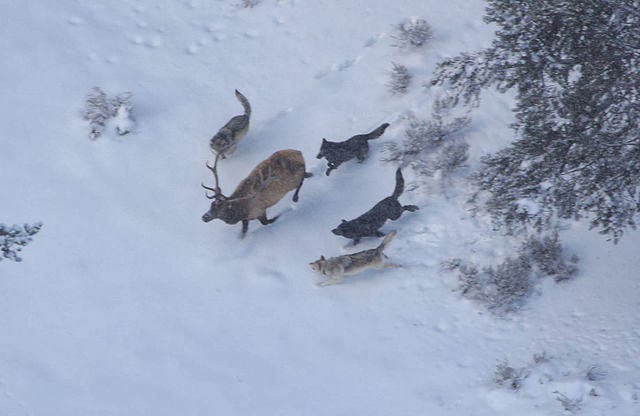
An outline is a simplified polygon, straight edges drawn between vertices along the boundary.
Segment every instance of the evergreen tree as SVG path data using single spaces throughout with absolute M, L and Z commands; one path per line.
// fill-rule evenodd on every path
M 481 90 L 494 85 L 499 91 L 516 90 L 515 141 L 506 148 L 483 159 L 483 167 L 476 177 L 480 190 L 490 191 L 486 206 L 494 216 L 513 230 L 523 224 L 533 224 L 538 230 L 548 227 L 556 215 L 561 218 L 589 218 L 592 227 L 618 241 L 627 227 L 634 227 L 640 208 L 640 0 L 488 0 L 485 22 L 497 25 L 498 29 L 490 47 L 475 53 L 467 53 L 445 60 L 438 65 L 431 83 L 451 86 L 452 104 L 478 105 Z

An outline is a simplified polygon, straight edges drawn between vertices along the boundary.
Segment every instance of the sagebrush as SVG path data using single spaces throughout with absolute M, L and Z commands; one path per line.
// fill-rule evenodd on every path
M 405 138 L 399 143 L 389 143 L 385 145 L 383 161 L 398 163 L 402 166 L 408 166 L 420 177 L 425 178 L 434 177 L 437 173 L 441 177 L 445 177 L 464 165 L 468 158 L 468 145 L 464 137 L 464 131 L 471 121 L 467 116 L 453 118 L 449 120 L 448 113 L 436 103 L 430 119 L 426 120 L 417 119 L 413 116 L 409 116 L 409 125 L 405 131 Z
M 389 75 L 390 79 L 387 85 L 390 92 L 395 95 L 401 95 L 407 93 L 410 84 L 412 79 L 412 76 L 407 67 L 401 64 L 392 63 L 392 69 Z
M 18 225 L 8 226 L 4 224 L 0 224 L 0 262 L 4 259 L 20 262 L 23 259 L 18 255 L 24 247 L 32 241 L 32 236 L 39 232 L 43 224 L 39 222 L 38 223 Z
M 133 129 L 135 122 L 132 114 L 133 108 L 132 100 L 134 95 L 130 92 L 124 92 L 111 98 L 99 87 L 93 87 L 87 95 L 85 101 L 85 107 L 83 113 L 84 119 L 88 121 L 90 130 L 89 137 L 95 140 L 100 136 L 108 125 L 112 125 L 118 135 L 124 135 L 130 133 Z
M 517 251 L 515 256 L 508 257 L 499 264 L 481 267 L 464 261 L 460 259 L 453 259 L 443 264 L 448 270 L 457 271 L 460 284 L 458 289 L 463 296 L 481 303 L 486 306 L 488 310 L 497 315 L 509 314 L 518 310 L 524 305 L 527 299 L 534 291 L 539 280 L 546 277 L 552 277 L 557 282 L 568 280 L 576 274 L 578 270 L 577 266 L 578 258 L 574 256 L 568 256 L 559 240 L 558 232 L 549 235 L 539 236 L 531 236 L 524 241 Z
M 392 36 L 394 40 L 393 45 L 402 48 L 418 48 L 422 47 L 432 38 L 433 34 L 431 27 L 424 18 L 413 17 L 396 25 L 395 31 Z

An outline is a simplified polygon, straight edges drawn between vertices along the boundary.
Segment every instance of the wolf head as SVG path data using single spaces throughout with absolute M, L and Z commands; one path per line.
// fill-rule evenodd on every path
M 320 272 L 322 273 L 326 266 L 326 258 L 322 255 L 319 259 L 313 262 L 309 263 L 309 264 L 314 271 Z
M 326 149 L 328 141 L 327 142 L 326 138 L 321 139 L 323 140 L 319 152 L 316 157 L 318 159 L 322 159 L 326 154 Z
M 330 231 L 334 234 L 340 236 L 346 236 L 347 233 L 349 233 L 349 224 L 347 220 L 342 219 L 340 224 L 335 228 Z
M 214 151 L 219 152 L 223 152 L 229 148 L 233 143 L 233 135 L 231 131 L 227 128 L 222 128 L 211 138 L 210 142 L 210 146 Z

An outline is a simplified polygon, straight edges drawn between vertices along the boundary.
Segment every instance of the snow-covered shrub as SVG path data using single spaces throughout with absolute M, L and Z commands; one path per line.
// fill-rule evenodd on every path
M 111 100 L 111 106 L 113 114 L 113 119 L 117 133 L 120 135 L 124 135 L 130 133 L 133 129 L 135 124 L 132 115 L 133 105 L 131 101 L 133 96 L 132 92 L 125 92 L 118 95 Z
M 519 248 L 516 256 L 506 258 L 503 262 L 496 265 L 486 266 L 480 269 L 477 265 L 467 263 L 460 259 L 450 260 L 443 265 L 448 270 L 457 271 L 460 283 L 459 290 L 463 296 L 481 303 L 498 316 L 517 311 L 523 306 L 527 298 L 533 293 L 538 281 L 545 277 L 553 277 L 557 282 L 569 279 L 577 272 L 576 264 L 578 260 L 574 255 L 568 259 L 559 241 L 558 235 L 555 233 L 550 236 L 544 236 L 540 238 L 533 236 L 526 239 Z
M 393 45 L 402 48 L 410 48 L 412 47 L 417 48 L 421 47 L 429 40 L 430 40 L 433 34 L 432 29 L 425 19 L 416 17 L 412 17 L 396 25 L 395 31 L 392 36 L 394 40 Z
M 412 79 L 412 76 L 407 67 L 401 64 L 392 63 L 393 67 L 390 73 L 390 79 L 387 85 L 389 89 L 392 94 L 397 95 L 405 94 L 407 91 Z
M 478 301 L 486 305 L 489 310 L 498 315 L 502 315 L 518 310 L 524 303 L 525 299 L 531 295 L 534 285 L 531 274 L 531 265 L 527 257 L 517 257 L 515 258 L 508 258 L 503 262 L 495 266 L 488 266 L 479 271 L 476 267 L 469 267 L 459 270 L 460 285 L 459 289 L 465 297 Z M 463 271 L 472 271 L 468 275 Z
M 533 400 L 541 409 L 545 407 L 544 401 L 550 403 L 558 401 L 565 413 L 576 413 L 586 406 L 593 406 L 594 410 L 608 408 L 613 400 L 619 400 L 619 397 L 607 397 L 607 395 L 616 390 L 603 385 L 604 376 L 597 376 L 594 381 L 585 376 L 582 360 L 575 361 L 550 357 L 544 353 L 533 355 L 533 360 L 520 367 L 510 365 L 508 359 L 498 362 L 492 378 L 492 384 L 516 393 L 524 400 Z M 600 414 L 597 410 L 592 414 Z M 600 368 L 597 365 L 590 368 Z
M 0 262 L 4 259 L 12 260 L 18 262 L 23 260 L 18 254 L 22 249 L 25 246 L 32 241 L 32 236 L 38 232 L 42 228 L 42 223 L 36 223 L 32 224 L 25 224 L 21 226 L 16 225 L 8 226 L 0 223 Z
M 91 139 L 97 139 L 103 132 L 108 125 L 113 125 L 113 127 L 119 135 L 125 135 L 133 130 L 135 123 L 132 113 L 133 108 L 132 99 L 133 95 L 129 92 L 122 93 L 110 99 L 104 91 L 98 87 L 93 87 L 87 96 L 85 102 L 85 108 L 83 114 L 84 119 L 89 122 L 90 131 L 89 135 Z
M 260 4 L 261 0 L 242 0 L 241 6 L 244 8 L 252 8 Z
M 560 402 L 564 410 L 565 411 L 573 414 L 581 410 L 582 406 L 583 399 L 582 397 L 578 398 L 569 398 L 564 394 L 558 391 L 555 391 L 556 396 L 556 400 Z
M 542 275 L 551 276 L 558 282 L 570 279 L 577 271 L 577 265 L 578 259 L 575 255 L 568 258 L 565 254 L 557 232 L 553 232 L 552 234 L 543 236 L 540 240 L 534 237 L 525 240 L 520 249 L 520 255 L 529 258 L 533 265 L 538 268 Z
M 85 120 L 89 121 L 90 132 L 89 134 L 91 139 L 95 139 L 99 137 L 104 129 L 106 121 L 111 117 L 111 109 L 105 93 L 98 87 L 93 87 L 87 96 L 85 102 L 85 109 L 83 115 Z
M 596 381 L 604 379 L 607 375 L 607 372 L 599 366 L 597 365 L 592 365 L 586 372 L 585 377 L 590 381 Z
M 508 360 L 505 359 L 497 364 L 496 369 L 494 373 L 493 380 L 498 386 L 506 386 L 514 390 L 519 390 L 522 385 L 524 380 L 531 374 L 527 367 L 515 368 L 510 366 Z
M 456 117 L 450 121 L 446 120 L 446 113 L 437 101 L 430 120 L 420 120 L 410 115 L 409 125 L 405 132 L 405 139 L 400 143 L 389 143 L 385 145 L 382 161 L 394 162 L 411 167 L 418 176 L 425 178 L 440 174 L 441 177 L 445 177 L 464 164 L 468 157 L 468 145 L 464 139 L 463 132 L 470 122 L 469 117 Z

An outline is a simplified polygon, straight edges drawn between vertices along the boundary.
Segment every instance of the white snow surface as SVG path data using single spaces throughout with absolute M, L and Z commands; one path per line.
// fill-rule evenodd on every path
M 441 263 L 456 256 L 482 265 L 495 264 L 513 252 L 514 240 L 495 232 L 486 216 L 470 216 L 465 175 L 478 166 L 480 157 L 509 143 L 512 97 L 487 91 L 465 137 L 471 146 L 470 165 L 446 186 L 424 186 L 405 192 L 400 201 L 421 207 L 382 228 L 399 232 L 386 254 L 403 268 L 367 272 L 323 289 L 315 284 L 323 279 L 307 265 L 321 255 L 334 256 L 376 246 L 379 239 L 365 239 L 356 249 L 329 231 L 343 218 L 352 220 L 393 191 L 395 164 L 380 162 L 384 143 L 402 140 L 408 112 L 425 119 L 441 89 L 425 86 L 437 60 L 490 45 L 493 28 L 481 22 L 485 4 L 479 0 L 347 0 L 264 0 L 252 8 L 243 8 L 239 0 L 131 0 L 90 2 L 26 0 L 1 2 L 0 139 L 0 221 L 9 224 L 43 221 L 43 228 L 22 252 L 23 262 L 0 262 L 0 415 L 563 415 L 640 415 L 640 323 L 639 234 L 631 229 L 616 246 L 581 223 L 568 223 L 560 237 L 580 259 L 580 273 L 567 283 L 544 282 L 522 310 L 499 319 L 459 294 L 456 274 L 443 270 Z M 269 227 L 252 221 L 246 238 L 240 239 L 240 225 L 200 221 L 209 204 L 199 183 L 213 184 L 204 162 L 212 159 L 208 140 L 230 117 L 243 112 L 233 93 L 236 88 L 248 97 L 253 107 L 251 128 L 234 154 L 219 164 L 221 188 L 228 194 L 256 164 L 278 149 L 301 149 L 314 176 L 304 182 L 297 205 L 287 196 L 267 213 L 282 216 Z M 111 96 L 130 90 L 136 121 L 135 132 L 120 137 L 111 128 L 93 142 L 81 114 L 87 92 L 97 85 Z M 363 163 L 347 162 L 327 178 L 325 160 L 315 159 L 322 137 L 337 141 L 372 130 L 384 121 L 392 124 L 381 138 L 372 142 L 369 158 Z M 392 46 L 394 26 L 416 15 L 428 21 L 435 35 L 423 49 L 409 51 Z M 493 382 L 496 364 L 505 361 L 530 373 L 518 392 Z M 415 75 L 407 95 L 392 95 L 386 86 L 393 62 L 405 65 Z M 578 404 L 569 410 L 563 409 L 563 397 Z M 534 365 L 532 356 L 544 353 L 548 359 Z M 410 170 L 404 170 L 407 183 L 416 179 Z M 585 376 L 595 366 L 597 377 Z

